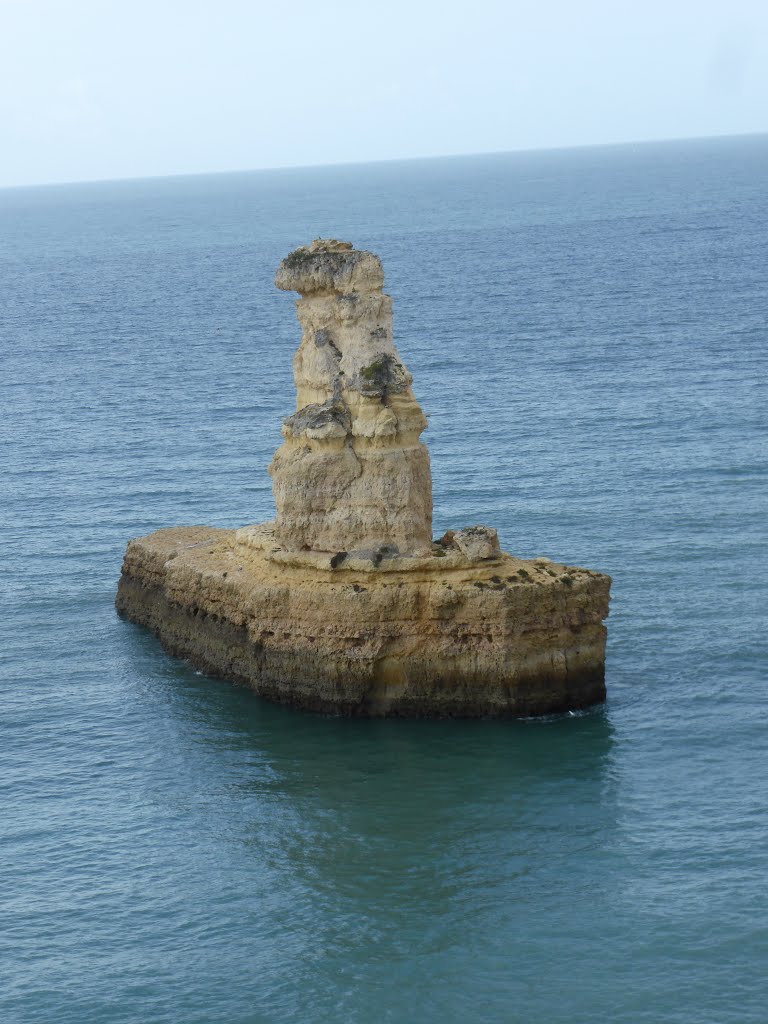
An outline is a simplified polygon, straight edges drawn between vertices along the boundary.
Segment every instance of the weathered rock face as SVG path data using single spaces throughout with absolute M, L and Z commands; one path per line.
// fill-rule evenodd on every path
M 247 685 L 266 698 L 307 709 L 357 716 L 446 717 L 510 717 L 536 715 L 584 707 L 604 699 L 605 617 L 608 611 L 609 577 L 544 561 L 522 561 L 506 555 L 471 563 L 449 544 L 443 557 L 385 560 L 375 568 L 368 559 L 313 566 L 288 553 L 278 559 L 270 553 L 269 530 L 263 531 L 261 546 L 241 544 L 233 532 L 202 527 L 160 530 L 128 544 L 116 605 L 123 615 L 155 632 L 168 650 L 205 671 Z
M 204 670 L 247 685 L 265 697 L 304 708 L 353 715 L 500 717 L 535 715 L 587 706 L 604 698 L 605 626 L 611 580 L 605 575 L 540 559 L 524 562 L 501 551 L 495 529 L 479 525 L 449 531 L 438 541 L 431 538 L 432 495 L 429 456 L 419 437 L 426 424 L 392 337 L 392 302 L 382 291 L 383 274 L 379 258 L 342 242 L 320 240 L 287 256 L 277 272 L 277 287 L 299 291 L 298 309 L 304 337 L 293 361 L 299 408 L 283 422 L 284 442 L 271 464 L 277 520 L 232 531 L 180 526 L 129 542 L 117 595 L 119 613 L 154 631 L 168 650 Z
M 279 288 L 300 292 L 297 308 L 304 335 L 293 362 L 298 411 L 283 422 L 284 443 L 275 455 L 270 470 L 277 509 L 276 540 L 287 550 L 336 552 L 392 547 L 405 554 L 424 555 L 431 551 L 432 492 L 429 453 L 419 438 L 427 423 L 411 389 L 412 379 L 394 345 L 392 299 L 382 292 L 384 277 L 380 261 L 373 253 L 354 250 L 349 243 L 321 239 L 290 254 L 281 264 L 275 281 Z

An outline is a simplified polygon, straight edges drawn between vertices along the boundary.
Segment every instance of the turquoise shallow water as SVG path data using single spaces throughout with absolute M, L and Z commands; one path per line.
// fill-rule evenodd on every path
M 0 1018 L 8 1024 L 271 1024 L 275 1022 L 519 1022 L 523 1024 L 764 1024 L 768 938 L 765 683 L 767 569 L 765 564 L 768 137 L 6 191 L 0 193 L 2 658 Z M 350 722 L 289 712 L 172 661 L 144 632 L 117 619 L 111 603 L 127 538 L 175 523 L 238 526 L 272 516 L 267 465 L 292 402 L 290 359 L 299 337 L 291 300 L 270 283 L 279 258 L 316 235 L 335 235 L 381 253 L 396 306 L 396 337 L 430 421 L 437 531 L 478 521 L 497 525 L 506 548 L 525 556 L 546 554 L 613 574 L 606 706 L 587 715 L 524 723 Z

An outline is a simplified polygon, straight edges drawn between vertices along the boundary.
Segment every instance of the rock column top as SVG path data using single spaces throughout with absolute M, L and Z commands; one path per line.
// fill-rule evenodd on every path
M 381 290 L 384 284 L 384 273 L 380 259 L 374 253 L 354 249 L 352 243 L 330 239 L 317 239 L 308 246 L 297 248 L 283 260 L 278 269 L 275 282 L 280 290 L 295 291 L 304 296 L 327 294 L 348 295 L 355 292 L 367 292 Z

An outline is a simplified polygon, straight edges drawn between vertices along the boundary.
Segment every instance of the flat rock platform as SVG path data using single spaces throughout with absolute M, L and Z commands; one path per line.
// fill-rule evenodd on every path
M 164 529 L 129 542 L 115 604 L 122 616 L 155 632 L 166 650 L 205 672 L 248 686 L 266 699 L 308 710 L 350 716 L 384 717 L 526 717 L 587 707 L 605 699 L 604 667 L 610 576 L 541 559 L 524 561 L 502 552 L 474 562 L 450 545 L 434 544 L 433 554 L 411 559 L 389 555 L 348 557 L 337 554 L 285 552 L 273 541 L 271 524 L 234 531 L 199 526 Z

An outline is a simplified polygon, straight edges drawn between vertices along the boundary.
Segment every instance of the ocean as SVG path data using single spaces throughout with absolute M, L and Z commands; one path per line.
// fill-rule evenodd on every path
M 768 280 L 768 136 L 0 190 L 1 591 L 0 1019 L 6 1024 L 433 1024 L 765 1024 L 768 1001 L 768 819 L 766 815 L 766 560 Z M 348 721 L 285 710 L 169 658 L 152 636 L 117 618 L 112 604 L 126 540 L 172 524 L 239 526 L 273 517 L 268 463 L 294 401 L 290 360 L 300 337 L 292 299 L 272 286 L 279 259 L 316 236 L 344 238 L 381 255 L 395 306 L 396 340 L 428 419 L 435 494 L 435 533 L 476 523 L 497 526 L 504 548 L 523 557 L 543 555 L 613 575 L 605 705 L 588 713 L 520 722 Z

